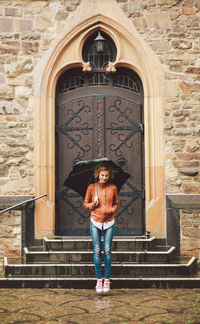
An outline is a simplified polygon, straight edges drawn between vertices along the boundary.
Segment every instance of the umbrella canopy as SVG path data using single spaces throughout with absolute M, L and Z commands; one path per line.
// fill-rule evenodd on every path
M 88 185 L 95 182 L 94 173 L 95 168 L 99 165 L 106 166 L 112 168 L 114 174 L 114 178 L 111 180 L 117 187 L 119 192 L 121 188 L 126 181 L 130 176 L 129 174 L 122 170 L 122 168 L 117 165 L 111 160 L 107 158 L 103 158 L 99 159 L 83 161 L 80 161 L 74 164 L 72 169 L 66 179 L 64 183 L 64 185 L 78 192 L 84 199 Z

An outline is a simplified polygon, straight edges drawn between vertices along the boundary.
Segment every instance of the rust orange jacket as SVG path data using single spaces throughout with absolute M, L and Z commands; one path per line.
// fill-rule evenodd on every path
M 118 207 L 118 196 L 117 187 L 113 184 L 108 183 L 106 184 L 100 184 L 98 181 L 97 185 L 98 201 L 99 202 L 98 207 L 94 206 L 95 188 L 95 184 L 90 184 L 88 187 L 85 198 L 84 203 L 84 208 L 90 210 L 91 210 L 91 217 L 97 222 L 101 222 L 101 223 L 110 221 L 114 219 L 114 214 Z

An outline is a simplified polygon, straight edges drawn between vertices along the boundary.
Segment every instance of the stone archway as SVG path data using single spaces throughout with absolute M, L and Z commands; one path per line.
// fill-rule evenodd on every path
M 161 65 L 127 17 L 123 14 L 115 0 L 108 1 L 104 0 L 83 0 L 80 5 L 74 16 L 70 16 L 66 21 L 66 28 L 64 36 L 58 43 L 56 47 L 51 51 L 39 62 L 35 76 L 35 103 L 36 107 L 35 120 L 35 188 L 36 196 L 46 192 L 48 196 L 45 201 L 39 201 L 36 203 L 35 226 L 35 237 L 39 238 L 45 235 L 53 235 L 55 227 L 55 149 L 54 138 L 55 116 L 55 94 L 56 84 L 59 77 L 65 70 L 75 67 L 81 67 L 86 70 L 91 68 L 82 61 L 81 52 L 84 41 L 88 35 L 98 28 L 104 31 L 112 38 L 116 45 L 117 49 L 117 54 L 116 61 L 108 67 L 113 70 L 117 67 L 126 67 L 135 71 L 140 77 L 142 81 L 144 90 L 144 112 L 145 134 L 145 152 L 146 214 L 146 226 L 153 234 L 159 237 L 165 237 L 164 191 L 164 156 L 163 133 L 163 71 Z M 87 12 L 84 8 L 88 8 Z

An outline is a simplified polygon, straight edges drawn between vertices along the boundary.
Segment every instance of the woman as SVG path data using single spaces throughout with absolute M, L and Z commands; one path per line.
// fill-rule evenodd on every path
M 114 214 L 118 207 L 118 196 L 117 187 L 108 180 L 113 179 L 113 170 L 105 166 L 99 165 L 95 170 L 94 177 L 99 181 L 88 186 L 84 202 L 84 208 L 90 210 L 91 210 L 91 218 L 90 229 L 92 238 L 93 246 L 93 257 L 95 266 L 95 270 L 97 279 L 96 289 L 97 293 L 104 292 L 108 292 L 110 289 L 110 281 L 111 267 L 112 257 L 111 253 L 113 234 L 114 236 Z M 101 234 L 103 230 L 104 243 L 103 246 L 104 252 L 105 278 L 104 281 L 102 275 L 101 258 Z

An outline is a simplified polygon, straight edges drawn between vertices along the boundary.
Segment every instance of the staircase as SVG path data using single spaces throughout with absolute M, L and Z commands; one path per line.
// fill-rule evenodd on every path
M 0 278 L 0 287 L 5 288 L 72 288 L 94 288 L 96 280 L 93 261 L 92 243 L 90 237 L 70 237 L 60 238 L 59 237 L 52 239 L 44 238 L 42 247 L 36 246 L 24 249 L 24 257 L 19 261 L 15 262 L 11 259 L 5 257 L 4 263 L 5 271 L 5 278 Z M 143 237 L 116 237 L 113 239 L 112 266 L 112 277 L 111 275 L 112 288 L 190 288 L 200 288 L 200 278 L 197 274 L 197 261 L 195 257 L 182 259 L 178 256 L 174 247 L 170 247 L 164 244 L 165 242 L 154 237 L 150 238 Z

